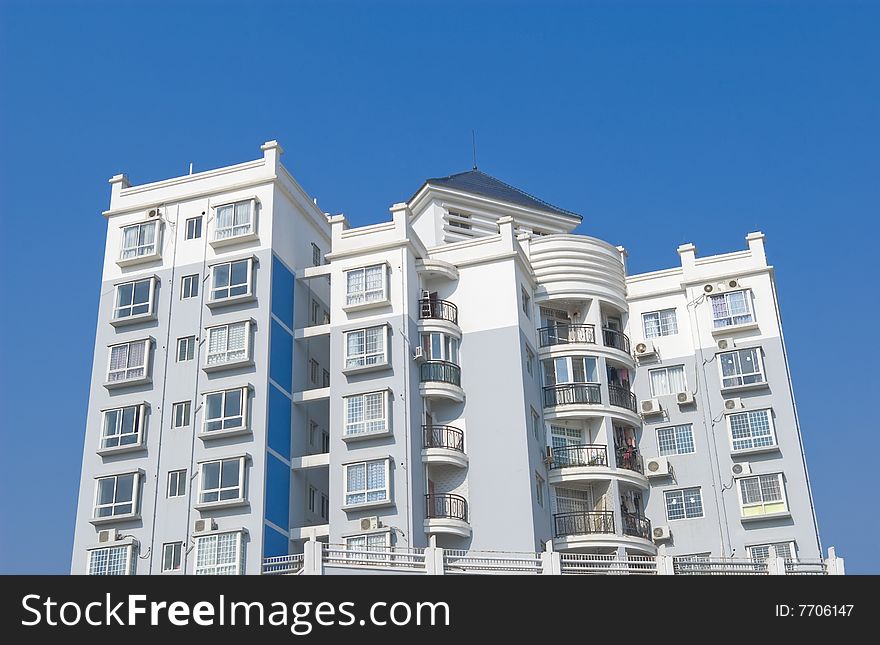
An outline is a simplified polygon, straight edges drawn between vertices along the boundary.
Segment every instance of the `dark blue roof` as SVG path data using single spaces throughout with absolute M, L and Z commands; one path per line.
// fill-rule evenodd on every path
M 448 188 L 495 199 L 529 208 L 575 218 L 581 220 L 582 216 L 570 211 L 559 208 L 495 178 L 475 168 L 475 169 L 443 177 L 429 179 L 424 183 Z

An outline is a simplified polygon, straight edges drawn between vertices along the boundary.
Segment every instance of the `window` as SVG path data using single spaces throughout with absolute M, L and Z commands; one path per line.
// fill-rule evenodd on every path
M 539 506 L 542 507 L 544 506 L 544 479 L 537 473 L 535 473 L 536 493 L 536 499 Z
M 310 512 L 315 512 L 316 504 L 317 489 L 310 485 L 308 493 L 308 508 Z
M 746 324 L 754 322 L 750 301 L 749 292 L 745 291 L 734 291 L 718 295 L 710 296 L 710 300 L 712 307 L 714 329 L 737 325 Z
M 324 369 L 323 368 L 322 373 L 323 381 L 322 379 L 323 387 L 326 388 L 330 386 L 330 374 L 328 370 Z
M 253 202 L 249 200 L 216 207 L 216 226 L 214 236 L 215 241 L 230 239 L 254 233 Z
M 311 312 L 310 319 L 311 325 L 318 325 L 320 318 L 321 306 L 316 300 L 312 299 L 311 302 Z
M 236 388 L 232 389 L 205 394 L 204 432 L 207 433 L 230 430 L 238 430 L 247 428 L 247 416 L 248 388 Z
M 253 258 L 246 259 L 214 265 L 211 268 L 211 290 L 210 301 L 214 302 L 237 297 L 243 297 L 252 295 L 252 278 Z
M 760 384 L 766 382 L 761 359 L 757 348 L 750 348 L 720 354 L 719 359 L 722 375 L 722 387 L 727 388 L 755 384 Z
M 186 495 L 187 471 L 185 470 L 176 470 L 168 472 L 167 493 L 167 498 L 181 497 Z
M 131 515 L 135 515 L 137 511 L 139 473 L 126 473 L 97 479 L 95 504 L 93 518 L 103 518 Z
M 327 454 L 330 450 L 329 437 L 329 433 L 323 430 L 321 440 L 321 450 L 322 454 Z
M 309 431 L 309 443 L 312 447 L 316 445 L 317 438 L 317 434 L 318 426 L 316 422 L 310 420 Z
M 172 543 L 167 543 L 163 545 L 162 572 L 170 572 L 179 571 L 181 567 L 183 544 L 182 542 L 174 542 Z
M 703 517 L 703 509 L 701 495 L 701 489 L 698 487 L 667 491 L 665 493 L 665 498 L 666 512 L 668 520 L 689 519 Z
M 354 436 L 375 433 L 380 433 L 388 431 L 387 404 L 387 391 L 380 391 L 344 397 L 345 413 L 345 425 L 344 432 L 346 436 Z
M 327 496 L 322 494 L 321 497 L 321 516 L 323 519 L 327 519 L 329 515 L 329 500 Z
M 157 239 L 158 221 L 151 221 L 124 227 L 122 231 L 122 246 L 120 260 L 126 260 L 155 255 L 157 254 Z
M 188 240 L 200 238 L 202 234 L 202 224 L 203 218 L 199 215 L 198 217 L 188 218 L 185 223 L 185 240 Z
M 451 335 L 438 332 L 432 332 L 422 335 L 422 346 L 424 355 L 427 360 L 443 360 L 458 365 L 459 363 L 459 340 L 455 337 Z
M 531 412 L 533 434 L 536 441 L 543 446 L 547 442 L 543 440 L 545 436 L 545 429 L 538 412 L 534 408 L 530 408 Z
M 770 546 L 775 547 L 777 557 L 781 557 L 790 560 L 795 559 L 796 550 L 794 542 L 776 542 L 778 543 L 748 546 L 747 551 L 749 557 L 756 562 L 764 562 L 770 557 Z
M 146 378 L 148 357 L 148 339 L 125 343 L 111 346 L 107 382 L 112 383 L 121 382 Z
M 529 294 L 527 290 L 524 286 L 521 286 L 521 291 L 522 309 L 525 314 L 527 318 L 531 318 L 531 299 Z
M 389 500 L 389 463 L 387 459 L 369 461 L 344 465 L 345 475 L 345 505 L 355 505 Z
M 113 316 L 114 320 L 129 318 L 150 316 L 153 312 L 153 299 L 156 279 L 152 277 L 116 285 L 116 296 Z
M 678 333 L 676 310 L 673 308 L 643 314 L 643 324 L 645 337 L 650 338 L 674 335 Z
M 240 500 L 244 499 L 244 458 L 240 457 L 230 458 L 201 463 L 201 481 L 199 503 L 206 504 Z
M 104 450 L 134 446 L 141 446 L 143 439 L 143 430 L 145 411 L 146 406 L 142 404 L 103 411 L 103 421 L 100 448 Z
M 189 426 L 190 422 L 191 406 L 191 402 L 189 401 L 174 403 L 172 407 L 172 428 L 179 428 Z
M 525 349 L 526 353 L 526 368 L 529 375 L 533 377 L 534 375 L 534 367 L 535 355 L 533 351 L 532 351 L 527 345 Z
M 89 551 L 89 558 L 88 575 L 133 575 L 135 562 L 133 557 L 133 549 L 131 544 L 97 549 Z
M 759 410 L 728 415 L 733 451 L 776 446 L 776 441 L 771 422 L 769 409 Z
M 207 362 L 208 366 L 232 363 L 248 359 L 250 354 L 250 321 L 245 321 L 207 328 L 208 340 Z
M 189 336 L 187 337 L 179 338 L 177 342 L 177 361 L 180 362 L 188 361 L 193 359 L 196 344 L 196 340 L 195 336 Z
M 785 499 L 783 477 L 782 472 L 739 479 L 740 498 L 743 517 L 751 517 L 784 512 L 788 510 L 787 504 Z
M 675 394 L 687 391 L 687 384 L 685 375 L 684 366 L 674 366 L 670 367 L 649 370 L 649 375 L 652 397 Z
M 382 301 L 386 300 L 386 264 L 380 264 L 351 270 L 346 272 L 346 305 L 349 306 Z
M 657 439 L 660 456 L 690 454 L 695 452 L 692 424 L 686 424 L 672 427 L 660 428 L 657 429 Z
M 597 360 L 592 357 L 559 357 L 557 358 L 543 361 L 545 386 L 570 383 L 598 383 Z
M 386 531 L 381 532 L 349 537 L 345 538 L 346 550 L 358 552 L 361 551 L 376 551 L 381 552 L 374 555 L 370 554 L 353 553 L 349 555 L 354 559 L 371 560 L 383 560 L 384 556 L 380 553 L 388 549 L 390 533 Z
M 195 539 L 195 575 L 240 575 L 244 573 L 244 558 L 241 532 L 233 532 L 200 536 Z
M 199 274 L 185 275 L 181 279 L 181 299 L 193 298 L 198 296 Z
M 345 332 L 346 354 L 345 368 L 356 368 L 383 364 L 387 363 L 386 344 L 387 327 L 384 325 Z
M 312 250 L 312 262 L 315 267 L 321 266 L 322 262 L 321 261 L 321 251 L 319 247 L 314 243 L 311 244 Z
M 310 377 L 311 383 L 317 385 L 318 382 L 319 366 L 318 362 L 314 359 L 310 359 L 309 362 L 310 373 Z

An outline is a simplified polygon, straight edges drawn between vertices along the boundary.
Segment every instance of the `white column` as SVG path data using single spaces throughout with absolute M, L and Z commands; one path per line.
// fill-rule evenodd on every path
M 323 544 L 312 537 L 308 541 L 304 543 L 304 555 L 302 575 L 323 575 Z
M 561 575 L 561 555 L 553 550 L 552 540 L 547 540 L 545 544 L 545 551 L 541 553 L 542 575 Z

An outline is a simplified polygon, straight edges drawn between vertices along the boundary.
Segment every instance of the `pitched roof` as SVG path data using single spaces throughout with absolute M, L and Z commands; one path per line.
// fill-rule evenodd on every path
M 424 185 L 435 185 L 495 199 L 529 208 L 575 218 L 582 221 L 582 216 L 575 213 L 552 205 L 481 171 L 475 168 L 473 170 L 462 172 L 447 176 L 427 179 Z

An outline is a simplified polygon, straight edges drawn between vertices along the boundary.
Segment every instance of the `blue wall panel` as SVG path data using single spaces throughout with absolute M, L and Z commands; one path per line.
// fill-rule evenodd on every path
M 279 259 L 273 255 L 272 266 L 272 283 L 271 312 L 289 328 L 293 330 L 294 288 L 294 276 Z
M 272 454 L 267 453 L 266 492 L 266 519 L 281 527 L 289 528 L 290 469 L 287 465 Z
M 292 393 L 293 337 L 276 321 L 272 320 L 271 324 L 270 347 L 270 363 L 269 372 L 270 378 L 281 386 L 286 392 Z
M 269 388 L 268 405 L 268 446 L 289 460 L 291 451 L 291 424 L 292 420 L 291 401 L 287 396 L 271 384 Z
M 287 555 L 288 553 L 289 542 L 288 538 L 268 525 L 264 525 L 263 536 L 263 557 L 273 557 Z

